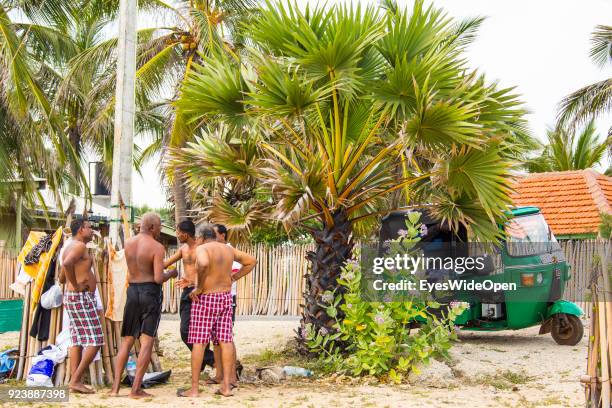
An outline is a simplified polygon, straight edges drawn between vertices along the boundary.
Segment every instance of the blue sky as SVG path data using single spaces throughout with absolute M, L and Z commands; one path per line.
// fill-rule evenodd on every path
M 612 76 L 612 68 L 600 69 L 593 64 L 588 55 L 590 47 L 590 34 L 597 24 L 612 25 L 612 1 L 602 0 L 436 0 L 434 4 L 445 9 L 452 17 L 484 16 L 488 17 L 480 31 L 478 38 L 468 51 L 468 59 L 472 67 L 485 73 L 489 80 L 498 80 L 502 86 L 516 86 L 530 112 L 528 119 L 533 135 L 544 138 L 546 127 L 554 123 L 558 102 L 566 95 L 583 86 Z M 156 167 L 158 160 L 153 160 L 145 166 L 142 178 L 134 172 L 133 185 L 133 200 L 136 205 L 147 204 L 152 207 L 162 207 L 167 205 L 167 198 Z M 612 125 L 612 114 L 597 120 L 599 133 L 604 136 Z M 400 4 L 412 4 L 407 1 L 400 1 Z

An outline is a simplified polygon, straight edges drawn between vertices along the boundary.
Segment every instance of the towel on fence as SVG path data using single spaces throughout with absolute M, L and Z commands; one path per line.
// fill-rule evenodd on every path
M 18 264 L 22 265 L 23 269 L 31 278 L 36 279 L 38 272 L 38 264 L 28 265 L 25 264 L 25 257 L 29 254 L 32 249 L 42 238 L 46 236 L 46 233 L 38 231 L 31 231 L 28 236 L 26 241 L 18 255 L 17 260 Z
M 41 253 L 39 259 L 38 263 L 30 265 L 24 265 L 24 271 L 34 278 L 34 282 L 32 286 L 31 301 L 31 307 L 33 308 L 37 305 L 43 291 L 41 290 L 47 276 L 48 271 L 53 274 L 53 280 L 55 277 L 55 268 L 51 271 L 49 267 L 57 249 L 62 239 L 62 228 L 60 227 L 54 233 L 51 246 L 48 251 Z M 33 276 L 30 268 L 35 268 L 36 272 Z
M 36 244 L 24 258 L 24 265 L 31 265 L 36 264 L 40 261 L 40 257 L 42 253 L 49 251 L 51 247 L 53 242 L 52 243 L 53 234 L 48 234 L 40 239 L 40 241 Z
M 108 303 L 105 317 L 113 321 L 122 321 L 126 301 L 127 277 L 128 270 L 124 250 L 117 251 L 109 244 L 109 260 L 107 272 L 108 292 Z

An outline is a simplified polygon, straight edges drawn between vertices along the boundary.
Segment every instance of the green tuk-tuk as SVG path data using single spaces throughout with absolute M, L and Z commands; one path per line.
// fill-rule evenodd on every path
M 460 290 L 452 292 L 451 297 L 433 297 L 441 303 L 459 302 L 466 307 L 462 314 L 456 319 L 455 324 L 463 329 L 479 331 L 514 330 L 540 325 L 540 334 L 550 333 L 559 345 L 576 345 L 583 337 L 583 327 L 580 317 L 583 313 L 579 306 L 563 299 L 565 284 L 570 278 L 570 270 L 562 251 L 539 209 L 535 207 L 512 208 L 509 223 L 505 226 L 506 240 L 497 248 L 495 257 L 490 257 L 484 268 L 459 274 L 451 271 L 452 279 L 462 279 L 477 283 L 486 281 L 514 285 L 514 290 L 492 292 L 485 290 Z M 450 231 L 429 215 L 428 210 L 417 210 L 421 215 L 423 241 L 442 240 L 448 242 L 466 242 L 468 237 L 465 229 Z M 380 235 L 380 242 L 398 238 L 400 230 L 405 227 L 406 215 L 415 209 L 392 212 L 383 219 Z

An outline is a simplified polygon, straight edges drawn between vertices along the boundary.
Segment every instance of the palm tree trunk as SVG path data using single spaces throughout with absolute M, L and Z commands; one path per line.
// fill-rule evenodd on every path
M 352 237 L 352 226 L 345 212 L 341 210 L 332 214 L 334 225 L 325 225 L 323 229 L 312 232 L 316 245 L 316 249 L 307 253 L 306 258 L 310 261 L 311 270 L 306 276 L 306 290 L 304 294 L 305 303 L 302 315 L 301 326 L 298 332 L 298 350 L 304 353 L 308 352 L 304 342 L 306 335 L 306 327 L 310 324 L 312 330 L 320 331 L 323 327 L 328 331 L 332 332 L 335 319 L 327 315 L 321 296 L 327 291 L 332 291 L 336 289 L 336 295 L 343 292 L 344 288 L 338 286 L 337 280 L 340 276 L 342 268 L 351 257 L 354 244 Z M 337 318 L 343 318 L 339 309 Z
M 187 214 L 186 197 L 186 191 L 183 178 L 178 172 L 175 172 L 173 179 L 172 188 L 172 195 L 174 200 L 175 212 L 175 225 L 182 221 L 186 218 Z

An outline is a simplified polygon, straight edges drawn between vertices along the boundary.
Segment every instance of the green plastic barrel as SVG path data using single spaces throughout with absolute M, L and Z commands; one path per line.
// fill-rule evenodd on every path
M 8 300 L 0 300 L 0 333 L 12 331 L 19 331 L 21 327 L 23 311 L 23 299 L 12 299 Z

